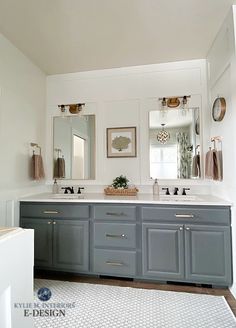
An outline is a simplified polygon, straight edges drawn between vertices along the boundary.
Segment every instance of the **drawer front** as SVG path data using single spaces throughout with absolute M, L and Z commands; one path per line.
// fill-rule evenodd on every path
M 127 220 L 135 220 L 136 218 L 136 207 L 134 206 L 130 206 L 124 205 L 126 206 L 120 205 L 95 205 L 94 208 L 94 215 L 95 219 L 100 220 L 106 219 Z
M 204 223 L 213 224 L 211 223 L 219 224 L 230 225 L 230 209 L 227 207 L 223 208 L 221 207 L 217 208 L 211 207 L 193 207 L 189 206 L 181 207 L 167 207 L 147 206 L 143 206 L 141 212 L 141 216 L 143 221 L 150 220 L 163 221 L 180 222 L 182 223 L 187 222 Z
M 95 246 L 113 247 L 134 248 L 136 247 L 136 225 L 134 224 L 126 224 L 120 223 L 122 224 L 114 223 L 95 223 L 94 226 L 94 242 Z
M 105 250 L 95 249 L 94 252 L 94 272 L 98 273 L 115 275 L 116 274 L 121 275 L 134 276 L 136 273 L 136 252 L 134 251 L 127 251 Z
M 89 218 L 89 206 L 87 205 L 68 204 L 48 203 L 39 204 L 37 203 L 21 203 L 20 208 L 20 213 L 21 217 L 28 217 L 33 218 L 31 217 L 53 218 Z

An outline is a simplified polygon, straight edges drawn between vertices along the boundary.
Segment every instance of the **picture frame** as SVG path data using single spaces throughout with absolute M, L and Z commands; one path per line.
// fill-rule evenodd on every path
M 114 127 L 112 128 L 108 128 L 106 129 L 107 139 L 107 158 L 118 158 L 137 157 L 137 144 L 136 127 Z

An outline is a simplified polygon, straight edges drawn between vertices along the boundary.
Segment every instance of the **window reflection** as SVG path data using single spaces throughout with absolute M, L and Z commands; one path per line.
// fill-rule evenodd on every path
M 177 177 L 177 144 L 172 144 L 174 145 L 156 146 L 151 146 L 150 149 L 150 173 L 151 177 L 162 177 L 163 179 L 168 178 L 176 179 Z

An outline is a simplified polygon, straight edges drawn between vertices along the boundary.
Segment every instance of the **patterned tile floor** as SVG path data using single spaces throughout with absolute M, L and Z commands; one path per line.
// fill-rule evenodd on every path
M 177 285 L 163 285 L 151 283 L 135 282 L 125 280 L 109 279 L 103 279 L 87 277 L 81 277 L 69 275 L 41 275 L 37 274 L 37 277 L 51 279 L 49 280 L 36 280 L 36 289 L 44 286 L 48 287 L 53 291 L 54 297 L 54 301 L 59 302 L 62 300 L 68 302 L 73 299 L 79 305 L 76 310 L 67 310 L 67 318 L 35 318 L 35 328 L 47 327 L 54 328 L 114 328 L 118 327 L 133 328 L 145 327 L 152 328 L 161 327 L 170 328 L 201 328 L 205 327 L 224 328 L 236 328 L 236 323 L 225 304 L 223 297 L 211 297 L 209 294 L 213 295 L 230 297 L 229 290 Z M 72 284 L 67 281 L 82 282 L 85 284 Z M 134 288 L 124 288 L 118 289 L 114 286 L 136 287 Z M 194 298 L 190 293 L 194 293 L 198 294 Z M 62 283 L 54 280 L 62 280 Z M 146 289 L 152 289 L 149 293 Z M 168 291 L 174 291 L 178 293 L 172 293 Z M 165 294 L 161 291 L 167 291 Z
M 199 294 L 195 295 L 189 293 L 142 289 L 138 288 L 122 287 L 108 285 L 81 283 L 43 279 L 35 279 L 35 290 L 39 290 L 42 287 L 48 287 L 52 292 L 52 296 L 49 302 L 46 302 L 41 302 L 41 306 L 50 306 L 50 302 L 58 304 L 61 302 L 68 304 L 74 301 L 75 307 L 66 309 L 66 316 L 35 317 L 35 328 L 124 328 L 157 328 L 157 327 L 170 328 L 236 328 L 236 320 L 223 297 Z
M 70 274 L 64 274 L 52 272 L 37 271 L 35 275 L 36 278 L 48 279 L 52 279 L 66 281 L 81 282 L 88 283 L 109 285 L 118 286 L 122 286 L 138 288 L 149 289 L 153 289 L 169 291 L 184 292 L 200 294 L 205 294 L 219 296 L 224 296 L 226 300 L 234 314 L 236 317 L 236 301 L 232 294 L 230 293 L 229 289 L 223 288 L 215 288 L 199 287 L 181 284 L 165 284 L 149 282 L 136 281 L 132 281 L 124 279 L 113 279 L 101 278 L 85 276 L 78 276 Z

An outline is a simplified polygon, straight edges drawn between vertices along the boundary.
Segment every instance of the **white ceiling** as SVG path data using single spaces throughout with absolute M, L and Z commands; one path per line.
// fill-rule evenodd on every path
M 204 58 L 220 26 L 229 10 L 233 0 L 101 0 L 0 0 L 0 31 L 26 55 L 47 74 L 66 73 L 80 71 L 157 63 L 200 58 Z

